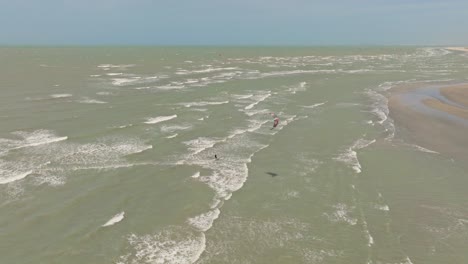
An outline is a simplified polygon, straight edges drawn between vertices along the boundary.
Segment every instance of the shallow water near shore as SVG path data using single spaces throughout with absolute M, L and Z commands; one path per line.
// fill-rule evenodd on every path
M 405 135 L 389 115 L 387 92 L 398 86 L 419 83 L 427 87 L 467 81 L 467 58 L 459 52 L 438 48 L 415 47 L 231 48 L 172 47 L 26 48 L 4 47 L 0 49 L 0 224 L 0 263 L 376 263 L 466 263 L 468 238 L 468 177 L 464 160 L 418 144 Z M 437 90 L 427 90 L 423 95 L 442 100 Z M 279 126 L 273 129 L 272 112 L 280 118 Z

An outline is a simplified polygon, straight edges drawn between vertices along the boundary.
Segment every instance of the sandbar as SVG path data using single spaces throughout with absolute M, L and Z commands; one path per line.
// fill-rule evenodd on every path
M 457 159 L 468 160 L 468 84 L 452 84 L 428 85 L 426 82 L 418 85 L 413 85 L 405 87 L 398 87 L 390 91 L 389 100 L 388 104 L 390 116 L 394 121 L 397 129 L 397 134 L 406 140 L 423 147 Z

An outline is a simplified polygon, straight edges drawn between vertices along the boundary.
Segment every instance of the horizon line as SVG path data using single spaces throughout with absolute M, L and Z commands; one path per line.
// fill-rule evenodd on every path
M 309 45 L 305 44 L 12 44 L 0 43 L 0 48 L 11 47 L 71 47 L 123 47 L 121 48 L 130 47 L 198 47 L 202 48 L 215 47 L 236 48 L 251 47 L 279 48 L 283 47 L 306 48 L 343 47 L 441 47 L 439 48 L 448 47 L 467 47 L 468 45 L 458 44 L 447 44 L 445 45 L 435 44 L 367 44 L 313 44 Z

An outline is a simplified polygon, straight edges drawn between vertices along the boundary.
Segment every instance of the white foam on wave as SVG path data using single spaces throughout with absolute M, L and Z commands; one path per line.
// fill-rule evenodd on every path
M 170 76 L 165 75 L 143 76 L 137 76 L 128 74 L 123 76 L 121 75 L 117 78 L 113 78 L 112 80 L 112 84 L 116 86 L 124 86 L 137 85 L 155 83 L 160 81 L 160 80 L 168 78 Z M 136 87 L 135 89 L 139 90 L 140 89 L 146 89 L 153 88 L 153 87 Z M 159 87 L 155 87 L 154 88 L 158 88 Z
M 348 207 L 346 204 L 340 203 L 335 205 L 332 207 L 336 210 L 334 212 L 330 214 L 328 213 L 324 213 L 325 217 L 326 215 L 330 221 L 335 222 L 341 222 L 346 223 L 350 225 L 356 225 L 358 220 L 354 217 L 350 216 L 353 210 L 353 208 Z
M 133 248 L 130 253 L 121 257 L 119 263 L 132 264 L 146 264 L 165 263 L 190 264 L 194 263 L 198 260 L 205 249 L 206 239 L 204 233 L 197 232 L 193 230 L 188 230 L 181 227 L 169 227 L 162 231 L 153 235 L 146 235 L 138 236 L 133 234 L 127 239 Z
M 281 198 L 283 200 L 288 200 L 292 198 L 299 198 L 300 196 L 300 192 L 299 192 L 295 190 L 288 190 L 284 193 L 283 194 Z
M 290 87 L 289 87 L 287 91 L 291 93 L 292 94 L 296 94 L 297 92 L 304 91 L 306 90 L 307 82 L 302 82 L 297 85 Z
M 353 74 L 358 73 L 362 73 L 371 72 L 374 70 L 370 69 L 358 69 L 354 70 L 344 70 L 340 72 Z
M 343 162 L 348 165 L 357 173 L 361 173 L 362 168 L 357 157 L 357 154 L 355 150 L 363 149 L 364 148 L 370 145 L 375 142 L 376 142 L 376 140 L 372 140 L 358 139 L 352 146 L 348 148 L 342 153 L 337 156 L 339 157 L 334 158 L 335 160 Z
M 106 75 L 111 76 L 119 76 L 124 74 L 122 73 L 106 73 Z
M 209 110 L 205 108 L 204 108 L 190 108 L 190 111 L 203 112 L 205 112 Z
M 174 115 L 168 116 L 161 116 L 152 118 L 148 118 L 144 123 L 149 124 L 154 124 L 170 120 L 178 117 L 177 116 L 175 113 Z
M 110 95 L 112 94 L 109 92 L 98 92 L 95 94 L 103 96 Z
M 104 224 L 103 223 L 102 227 L 110 226 L 115 224 L 123 220 L 124 218 L 125 212 L 123 211 L 115 215 Z
M 0 155 L 9 151 L 29 147 L 33 147 L 57 142 L 67 140 L 69 137 L 60 137 L 56 136 L 54 132 L 47 130 L 37 130 L 32 132 L 19 131 L 11 133 L 15 136 L 19 137 L 21 139 L 10 139 L 0 138 Z
M 116 86 L 123 86 L 128 85 L 134 83 L 140 79 L 142 78 L 140 77 L 134 77 L 132 78 L 117 78 L 113 79 L 112 84 Z
M 96 67 L 104 69 L 109 68 L 127 68 L 137 66 L 134 64 L 101 64 Z
M 378 123 L 382 124 L 387 120 L 389 112 L 388 105 L 388 99 L 383 95 L 377 92 L 372 90 L 368 90 L 366 93 L 368 97 L 370 97 L 372 101 L 371 109 L 371 113 L 372 113 L 379 118 Z
M 200 177 L 200 180 L 205 183 L 213 189 L 216 193 L 218 199 L 224 199 L 234 192 L 238 190 L 242 187 L 246 180 L 248 175 L 248 167 L 244 163 L 238 162 L 233 163 L 240 167 L 234 168 L 233 164 L 226 164 L 220 165 L 224 168 L 220 168 L 211 175 L 205 176 Z
M 128 125 L 123 125 L 117 127 L 119 128 L 124 128 L 131 127 L 134 125 L 132 124 L 126 124 Z
M 325 101 L 325 102 L 313 104 L 314 105 L 302 106 L 303 108 L 307 108 L 311 109 L 315 108 L 319 106 L 321 106 L 327 103 L 329 101 Z
M 214 221 L 219 217 L 220 211 L 220 210 L 216 208 L 205 213 L 203 213 L 199 215 L 188 219 L 187 221 L 190 225 L 199 230 L 203 232 L 205 232 L 211 228 L 212 226 Z
M 217 68 L 209 67 L 205 69 L 195 70 L 187 70 L 181 69 L 176 72 L 177 75 L 183 75 L 198 74 L 215 72 L 222 71 L 236 70 L 239 68 L 235 67 L 221 67 Z
M 11 172 L 13 171 L 4 168 L 4 163 L 0 163 L 0 184 L 5 184 L 20 180 L 33 173 L 33 171 L 31 170 L 25 172 L 21 172 L 15 171 L 17 172 Z
M 335 106 L 339 108 L 346 108 L 351 107 L 362 106 L 361 104 L 357 103 L 343 102 L 339 102 L 341 103 L 336 103 Z
M 340 154 L 336 159 L 336 160 L 341 161 L 347 164 L 350 164 L 353 170 L 357 173 L 361 173 L 361 166 L 357 157 L 357 153 L 353 150 L 352 149 L 348 149 L 345 153 Z
M 58 166 L 66 167 L 66 169 L 78 169 L 97 168 L 101 167 L 106 168 L 118 167 L 127 165 L 131 165 L 131 163 L 124 163 L 124 157 L 128 155 L 140 153 L 147 150 L 152 149 L 152 145 L 147 145 L 137 139 L 115 138 L 105 138 L 95 143 L 80 144 L 72 143 L 39 150 L 45 155 L 48 155 L 52 163 Z M 31 154 L 39 154 L 37 151 Z
M 407 255 L 404 260 L 405 261 L 400 264 L 413 264 L 413 263 L 409 257 Z
M 103 101 L 90 98 L 86 97 L 83 97 L 83 99 L 77 101 L 77 102 L 87 104 L 105 104 L 108 102 Z
M 245 248 L 245 241 L 255 241 L 255 256 L 265 256 L 272 253 L 272 249 L 286 248 L 292 252 L 295 252 L 295 261 L 278 261 L 278 263 L 329 263 L 335 255 L 330 252 L 336 252 L 336 257 L 343 254 L 337 251 L 326 249 L 331 246 L 320 247 L 320 249 L 315 251 L 304 245 L 314 244 L 327 245 L 323 239 L 314 235 L 314 228 L 310 223 L 301 221 L 292 217 L 282 216 L 272 217 L 259 219 L 255 217 L 227 216 L 222 220 L 223 230 L 230 230 L 230 232 L 221 233 L 221 235 L 217 232 L 213 235 L 216 240 L 209 243 L 206 250 L 201 257 L 199 263 L 262 263 L 261 261 L 257 262 L 251 262 L 251 256 L 241 256 L 237 253 Z M 322 258 L 312 257 L 312 251 L 315 253 L 323 254 Z M 221 243 L 217 241 L 235 241 L 241 243 Z
M 410 146 L 418 150 L 419 151 L 427 153 L 435 154 L 439 154 L 441 153 L 425 148 L 418 145 L 412 144 Z
M 327 263 L 328 258 L 329 259 L 334 259 L 343 255 L 343 251 L 319 249 L 321 250 L 308 248 L 303 250 L 302 256 L 304 260 L 303 264 L 304 263 Z
M 188 79 L 183 83 L 186 84 L 192 84 L 197 83 L 200 81 L 197 79 Z
M 248 132 L 254 132 L 261 128 L 264 125 L 272 121 L 268 120 L 249 120 L 249 127 L 247 129 Z
M 393 139 L 395 134 L 395 127 L 393 121 L 389 117 L 388 100 L 384 93 L 389 90 L 396 86 L 411 83 L 415 80 L 404 80 L 406 81 L 387 82 L 381 83 L 378 87 L 374 89 L 370 89 L 366 90 L 365 94 L 370 98 L 372 102 L 370 106 L 371 110 L 369 111 L 378 118 L 377 123 L 383 126 L 388 134 L 386 138 L 388 140 Z
M 211 138 L 200 138 L 195 141 L 188 142 L 192 147 L 188 148 L 193 151 L 184 158 L 183 164 L 192 165 L 197 165 L 212 171 L 212 174 L 200 177 L 200 181 L 204 182 L 216 192 L 216 199 L 225 199 L 242 187 L 248 176 L 248 169 L 247 165 L 251 160 L 251 158 L 255 153 L 268 146 L 251 140 L 246 133 L 249 129 L 237 129 L 240 131 L 228 137 L 215 139 Z M 224 153 L 228 156 L 220 156 L 221 162 L 212 159 L 215 153 Z M 249 157 L 244 157 L 245 150 L 252 153 Z
M 268 109 L 249 110 L 247 111 L 243 109 L 238 110 L 241 111 L 245 113 L 247 115 L 251 117 L 252 116 L 262 114 L 260 115 L 271 114 L 271 111 Z
M 35 184 L 36 185 L 40 185 L 44 184 L 55 187 L 60 186 L 65 184 L 65 178 L 63 175 L 45 174 L 47 175 L 38 174 L 40 175 L 35 175 L 33 179 Z
M 172 132 L 176 131 L 185 130 L 192 128 L 192 125 L 188 124 L 186 125 L 162 125 L 160 129 L 161 131 L 165 133 Z
M 232 94 L 230 95 L 236 99 L 242 100 L 243 99 L 247 99 L 253 97 L 253 94 L 244 94 L 246 95 L 238 94 Z
M 367 239 L 368 243 L 369 244 L 367 244 L 369 248 L 374 244 L 374 240 L 369 231 L 368 226 L 366 221 L 364 220 L 362 223 L 364 233 Z
M 451 53 L 450 51 L 445 48 L 442 48 L 428 47 L 426 48 L 419 48 L 417 51 L 417 55 L 423 57 L 423 58 L 432 57 L 438 57 L 447 55 Z
M 68 98 L 74 96 L 71 94 L 51 94 L 50 97 L 56 99 L 64 98 Z
M 186 86 L 182 84 L 173 82 L 174 83 L 172 83 L 165 85 L 156 86 L 155 88 L 162 90 L 177 90 L 181 89 L 186 88 Z
M 152 148 L 152 145 L 146 145 L 138 140 L 110 138 L 101 140 L 96 143 L 81 144 L 71 143 L 61 140 L 62 138 L 50 138 L 51 133 L 47 131 L 45 132 L 27 133 L 23 136 L 30 139 L 29 143 L 23 140 L 0 139 L 0 144 L 5 151 L 0 154 L 0 180 L 3 184 L 21 180 L 32 174 L 34 176 L 32 183 L 39 185 L 44 183 L 52 186 L 56 186 L 64 184 L 66 175 L 76 170 L 91 169 L 112 169 L 132 166 L 134 164 L 126 161 L 125 156 L 138 153 Z M 37 138 L 37 133 L 42 140 L 32 142 L 31 138 Z M 14 153 L 9 152 L 14 149 Z M 22 134 L 18 132 L 15 134 Z
M 252 109 L 255 106 L 261 102 L 265 100 L 269 97 L 271 96 L 271 91 L 267 91 L 267 92 L 268 93 L 264 94 L 257 95 L 253 97 L 255 101 L 255 102 L 249 105 L 244 108 L 246 110 Z
M 211 171 L 210 175 L 201 176 L 198 171 L 191 177 L 205 183 L 215 191 L 215 195 L 209 211 L 187 219 L 187 223 L 191 226 L 192 232 L 188 232 L 182 227 L 170 227 L 155 235 L 149 235 L 138 237 L 133 234 L 129 241 L 136 252 L 123 256 L 123 263 L 195 263 L 205 249 L 206 243 L 204 233 L 212 227 L 213 223 L 220 215 L 220 208 L 225 200 L 231 198 L 232 194 L 243 186 L 248 176 L 248 164 L 254 154 L 268 146 L 254 141 L 246 133 L 259 128 L 258 123 L 262 123 L 262 120 L 253 120 L 247 128 L 237 129 L 235 133 L 226 138 L 214 138 L 202 137 L 184 142 L 190 151 L 180 160 L 174 163 L 201 167 Z M 215 153 L 224 153 L 219 160 L 212 159 Z
M 13 150 L 18 151 L 25 151 L 31 148 L 38 147 L 66 140 L 69 138 L 65 137 L 57 137 L 53 132 L 46 130 L 38 130 L 31 132 L 26 132 L 20 131 L 12 133 L 12 134 L 21 139 L 10 139 L 0 138 L 0 157 L 9 155 L 9 152 Z M 40 160 L 35 160 L 26 156 L 13 160 L 7 160 L 0 159 L 0 184 L 6 184 L 23 179 L 29 175 L 34 173 L 43 166 L 47 165 L 50 163 L 44 159 Z
M 375 209 L 383 211 L 390 211 L 390 209 L 388 205 L 382 205 L 376 204 L 374 207 Z
M 215 144 L 223 141 L 223 139 L 217 138 L 216 138 L 199 137 L 199 138 L 183 142 L 185 145 L 189 146 L 189 150 L 190 150 L 194 153 L 192 154 L 197 154 L 205 150 L 214 146 Z
M 198 107 L 202 106 L 215 105 L 220 105 L 229 103 L 229 101 L 216 101 L 210 102 L 202 101 L 200 102 L 196 102 L 180 103 L 182 105 L 188 108 L 194 106 L 198 106 Z
M 258 130 L 264 125 L 272 121 L 268 120 L 260 120 L 252 119 L 247 121 L 249 121 L 248 127 L 247 128 L 239 129 L 235 129 L 230 132 L 226 139 L 231 139 L 235 137 L 243 134 L 249 132 L 254 132 Z
M 171 135 L 170 135 L 165 138 L 169 139 L 174 138 L 178 136 L 178 134 L 176 133 Z
M 328 73 L 335 73 L 340 70 L 331 69 L 329 70 L 298 70 L 282 71 L 278 71 L 263 73 L 261 73 L 259 77 L 262 78 L 269 77 L 286 76 L 291 75 L 310 74 L 323 73 L 321 74 Z

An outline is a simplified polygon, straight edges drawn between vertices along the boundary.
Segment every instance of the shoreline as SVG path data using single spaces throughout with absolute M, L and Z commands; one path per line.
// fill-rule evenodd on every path
M 468 84 L 436 85 L 428 85 L 420 82 L 420 84 L 398 87 L 391 90 L 388 99 L 389 116 L 394 120 L 397 129 L 397 133 L 415 143 L 433 151 L 448 155 L 458 159 L 466 160 L 468 156 L 468 138 L 466 135 L 468 131 Z

